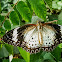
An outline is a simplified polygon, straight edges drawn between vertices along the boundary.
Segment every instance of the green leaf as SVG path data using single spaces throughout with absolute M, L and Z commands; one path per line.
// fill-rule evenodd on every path
M 1 1 L 0 3 L 0 14 L 1 12 Z
M 13 10 L 10 14 L 10 16 L 9 16 L 11 21 L 13 25 L 19 25 L 19 19 L 18 14 L 14 11 Z
M 58 20 L 62 20 L 62 11 L 58 16 Z
M 42 52 L 41 50 L 39 53 L 35 54 L 31 54 L 30 57 L 30 62 L 40 62 L 41 61 L 42 62 L 43 61 L 43 57 L 41 56 Z
M 3 27 L 0 27 L 0 39 L 5 33 L 5 29 L 4 31 Z
M 3 59 L 2 62 L 9 62 L 9 59 Z
M 24 23 L 22 21 L 22 17 L 18 11 L 15 5 L 14 9 L 18 15 L 20 20 L 19 21 L 20 26 L 24 25 Z
M 52 14 L 54 15 L 50 15 L 48 16 L 49 20 L 49 21 L 58 20 L 58 15 Z
M 2 37 L 5 33 L 0 31 L 0 38 L 2 38 Z
M 0 31 L 4 32 L 4 30 L 1 26 L 0 29 Z
M 51 10 L 52 8 L 52 0 L 45 0 L 45 1 L 50 8 Z
M 22 1 L 20 1 L 17 5 L 17 9 L 22 17 L 26 22 L 30 22 L 31 20 L 32 15 L 30 10 L 28 6 Z
M 12 61 L 10 62 L 26 62 L 22 59 L 12 59 Z M 3 59 L 0 61 L 5 62 L 9 62 L 9 59 Z
M 61 48 L 57 47 L 51 52 L 52 54 L 56 59 L 56 61 L 60 61 L 59 60 L 61 57 Z
M 4 45 L 7 50 L 10 54 L 13 54 L 13 46 L 8 44 L 6 44 Z
M 36 15 L 44 20 L 46 20 L 46 9 L 45 4 L 43 0 L 28 0 L 31 5 L 31 6 L 34 11 Z
M 57 24 L 62 25 L 62 20 L 58 20 L 57 23 Z
M 26 62 L 30 62 L 30 53 L 25 51 L 26 50 L 21 49 L 23 48 L 18 47 L 20 53 L 22 57 L 23 57 Z
M 62 43 L 57 46 L 60 48 L 62 48 Z
M 13 53 L 15 54 L 19 54 L 19 52 L 18 48 L 14 46 L 13 49 Z
M 47 59 L 42 62 L 57 62 L 53 59 L 54 60 L 51 59 Z
M 58 24 L 62 25 L 62 11 L 58 16 Z
M 49 59 L 53 60 L 54 59 L 53 55 L 49 52 L 47 53 L 43 56 L 44 60 Z
M 21 59 L 13 59 L 12 62 L 25 62 L 25 60 Z
M 9 55 L 9 54 L 5 47 L 4 46 L 3 44 L 2 48 L 0 44 L 0 57 L 4 58 L 2 57 L 8 57 Z
M 0 26 L 2 22 L 4 20 L 4 16 L 1 16 L 0 14 Z
M 54 60 L 55 58 L 50 52 L 46 52 L 43 57 L 44 61 L 45 62 L 57 62 Z
M 10 30 L 11 28 L 11 24 L 9 20 L 5 20 L 4 25 L 4 26 L 6 30 Z
M 33 13 L 33 11 L 29 2 L 27 1 L 29 0 L 26 0 L 26 2 L 31 11 L 32 15 Z

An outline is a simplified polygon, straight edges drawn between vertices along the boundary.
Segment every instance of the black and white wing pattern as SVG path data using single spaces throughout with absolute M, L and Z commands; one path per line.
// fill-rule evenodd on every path
M 18 27 L 8 32 L 3 36 L 2 40 L 5 42 L 9 44 L 14 45 L 14 46 L 18 46 L 21 47 L 26 50 L 27 52 L 30 52 L 30 53 L 36 53 L 39 52 L 42 49 L 46 51 L 50 51 L 53 50 L 55 47 L 62 42 L 62 26 L 61 25 L 56 25 L 56 24 L 47 24 L 47 25 L 41 26 L 42 28 L 40 30 L 41 31 L 41 34 L 39 35 L 39 31 L 38 32 L 37 25 L 36 24 L 28 24 L 28 25 L 25 25 L 21 27 Z M 41 35 L 42 34 L 42 36 Z M 40 41 L 39 40 L 40 39 Z M 42 44 L 41 43 L 42 42 Z M 41 40 L 42 40 L 42 41 Z M 41 42 L 40 42 L 41 41 Z
M 40 51 L 40 45 L 38 41 L 38 33 L 35 31 L 37 31 L 36 26 L 36 24 L 27 24 L 29 25 L 25 25 L 21 27 L 18 27 L 8 32 L 3 36 L 2 40 L 7 43 L 11 45 L 22 47 L 24 49 L 28 52 L 32 53 L 36 53 L 36 52 Z
M 54 47 L 55 49 L 57 45 L 61 43 L 62 43 L 62 26 L 61 25 L 53 24 L 50 24 L 43 26 L 43 34 L 42 32 L 43 36 L 43 40 L 42 49 L 46 51 L 50 51 L 54 49 Z

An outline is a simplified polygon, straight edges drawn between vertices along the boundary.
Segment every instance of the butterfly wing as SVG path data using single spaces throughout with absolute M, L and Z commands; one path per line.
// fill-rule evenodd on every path
M 56 46 L 62 42 L 62 26 L 60 25 L 52 24 L 44 25 L 42 29 L 41 28 L 41 32 L 43 39 L 42 37 L 43 41 L 43 42 L 42 46 L 39 42 L 38 37 L 38 32 L 36 24 L 27 24 L 29 25 L 25 25 L 21 27 L 16 28 L 8 32 L 4 35 L 2 39 L 3 39 L 3 41 L 7 43 L 12 45 L 21 47 L 26 50 L 26 51 L 31 53 L 35 53 L 39 52 L 41 48 L 46 51 L 50 51 L 54 49 Z M 40 34 L 39 37 L 40 38 L 41 38 Z
M 3 36 L 2 40 L 7 43 L 12 45 L 21 47 L 26 50 L 26 51 L 31 53 L 35 53 L 40 51 L 40 45 L 38 41 L 38 34 L 37 29 L 35 24 L 27 24 L 29 25 L 25 25 L 21 27 L 18 27 L 8 32 Z
M 42 32 L 43 36 L 43 42 L 42 49 L 46 51 L 50 51 L 54 49 L 56 46 L 62 42 L 62 26 L 60 25 L 53 24 L 49 24 L 44 26 L 43 27 L 43 34 Z

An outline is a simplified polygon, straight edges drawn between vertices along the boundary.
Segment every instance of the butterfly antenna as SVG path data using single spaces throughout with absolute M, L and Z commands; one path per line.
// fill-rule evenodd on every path
M 58 20 L 52 20 L 54 21 L 50 21 L 47 23 L 52 23 L 56 22 L 56 24 Z

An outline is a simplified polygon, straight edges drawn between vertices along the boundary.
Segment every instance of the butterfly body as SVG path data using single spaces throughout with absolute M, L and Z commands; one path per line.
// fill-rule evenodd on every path
M 2 39 L 3 39 L 3 41 L 7 43 L 12 45 L 21 47 L 27 51 L 28 52 L 32 53 L 36 53 L 40 51 L 42 49 L 46 51 L 49 51 L 53 50 L 56 46 L 62 42 L 62 26 L 61 25 L 51 24 L 53 23 L 47 24 L 49 23 L 43 23 L 39 22 L 36 24 L 28 24 L 21 27 L 18 27 L 8 32 L 4 35 Z

